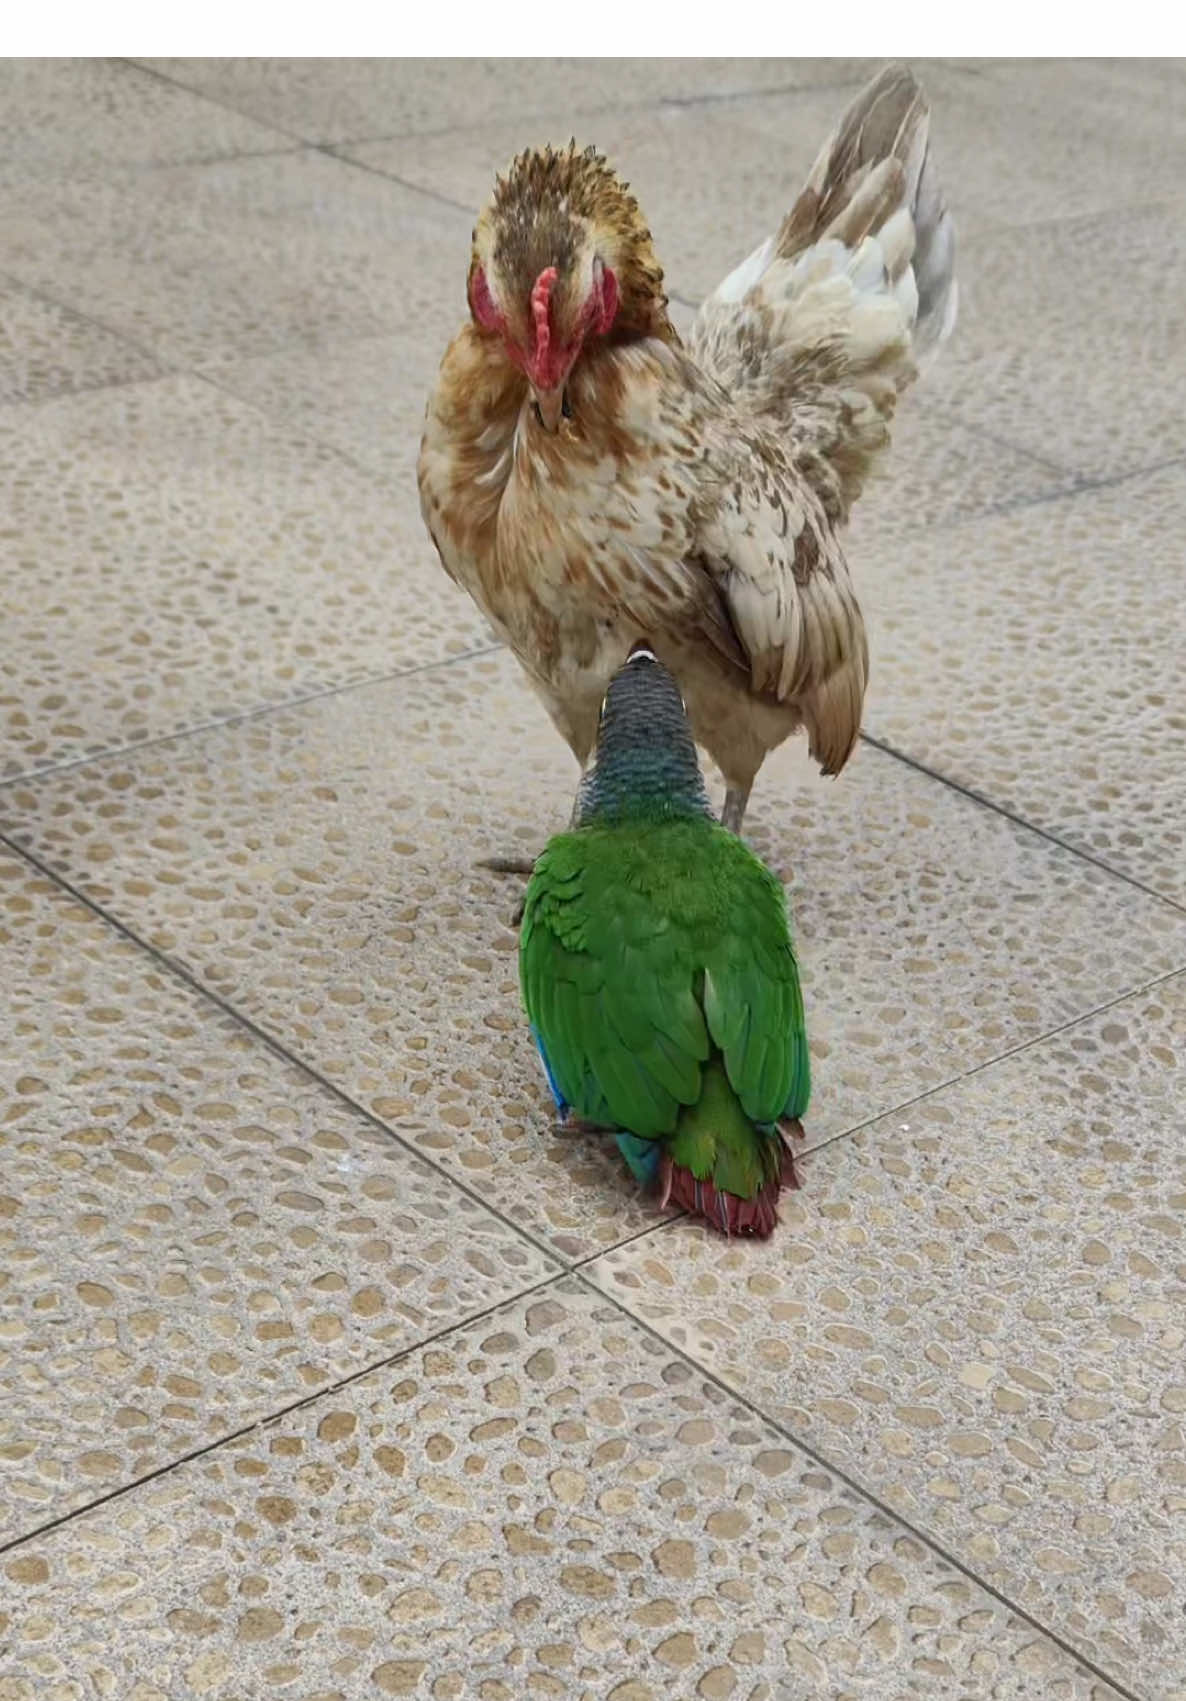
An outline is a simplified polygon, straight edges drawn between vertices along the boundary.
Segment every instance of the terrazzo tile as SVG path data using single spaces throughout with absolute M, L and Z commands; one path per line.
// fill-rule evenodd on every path
M 124 61 L 108 59 L 8 58 L 0 62 L 0 167 L 16 166 L 27 175 L 58 167 L 93 173 L 110 166 L 142 166 L 260 151 L 287 145 L 285 136 L 240 114 L 214 104 Z
M 889 540 L 859 554 L 859 575 L 872 629 L 873 671 L 865 728 L 901 750 L 1179 902 L 1186 902 L 1186 796 L 1181 780 L 1186 721 L 1181 685 L 1186 630 L 1181 589 L 1181 539 L 1186 522 L 1186 467 L 1176 467 L 1101 490 L 982 520 L 953 530 Z
M 881 580 L 885 547 L 892 539 L 900 556 L 926 531 L 935 533 L 935 549 L 950 524 L 1001 509 L 1045 500 L 1074 487 L 1073 477 L 1052 463 L 1017 450 L 958 423 L 936 400 L 927 371 L 903 398 L 894 419 L 890 449 L 856 502 L 843 543 L 864 609 Z M 882 659 L 879 651 L 873 656 L 873 678 L 881 671 Z
M 518 887 L 473 867 L 479 855 L 533 852 L 567 820 L 576 769 L 505 651 L 93 765 L 0 793 L 0 819 L 11 834 L 292 1047 L 392 1126 L 574 1258 L 637 1231 L 652 1218 L 611 1147 L 553 1131 L 549 1100 L 520 1010 L 511 908 Z M 889 757 L 864 749 L 838 784 L 813 776 L 802 750 L 780 754 L 764 771 L 748 828 L 755 846 L 790 881 L 814 1054 L 817 1093 L 806 1126 L 813 1142 L 837 1134 L 1186 962 L 1186 918 Z
M 0 1541 L 11 1540 L 547 1277 L 549 1263 L 529 1243 L 194 993 L 12 855 L 0 852 L 0 981 L 5 987 L 0 1061 Z
M 0 1676 L 8 1701 L 68 1693 L 77 1684 L 134 1701 L 192 1694 L 245 1701 L 288 1691 L 325 1701 L 366 1694 L 507 1701 L 516 1695 L 590 1701 L 654 1701 L 668 1695 L 772 1701 L 789 1695 L 886 1701 L 1117 1701 L 1113 1690 L 751 1415 L 600 1299 L 567 1282 L 506 1309 L 15 1551 L 7 1560 L 6 1641 Z
M 1118 126 L 1116 134 L 1117 148 L 1130 142 L 1127 120 L 1139 121 L 1154 102 L 1186 87 L 1186 58 L 1146 58 L 1132 57 L 1116 58 L 994 58 L 974 60 L 941 60 L 936 63 L 971 71 L 979 82 L 1010 90 L 1053 107 L 1073 106 L 1076 111 L 1093 102 Z M 1161 115 L 1172 123 L 1177 114 L 1163 111 Z
M 161 359 L 181 366 L 230 354 L 249 356 L 298 340 L 371 335 L 418 323 L 443 293 L 463 303 L 465 282 L 445 263 L 473 226 L 468 215 L 313 149 L 143 171 L 113 168 L 90 176 L 62 173 L 33 177 L 17 170 L 0 171 L 0 220 L 4 224 L 4 272 L 31 287 L 39 287 L 140 343 Z
M 180 82 L 313 142 L 336 143 L 356 138 L 439 131 L 546 112 L 558 116 L 670 99 L 729 97 L 757 87 L 813 86 L 858 81 L 871 71 L 876 62 L 840 59 L 792 60 L 769 57 L 760 59 L 380 59 L 151 59 L 139 61 Z
M 460 299 L 445 301 L 414 330 L 381 337 L 296 346 L 246 361 L 235 358 L 201 365 L 200 372 L 222 388 L 256 406 L 299 436 L 331 447 L 384 485 L 392 522 L 411 546 L 418 540 L 420 555 L 444 578 L 420 514 L 415 472 L 427 401 L 447 345 L 459 327 L 464 309 L 464 249 L 458 244 Z
M 1045 457 L 1087 479 L 1108 480 L 1186 456 L 1186 424 L 1181 406 L 1181 375 L 1186 357 L 1186 308 L 1176 279 L 1186 258 L 1186 201 L 1180 195 L 1123 207 L 1101 216 L 1069 218 L 968 238 L 960 248 L 960 318 L 956 332 L 927 377 L 938 405 L 1023 450 Z M 1091 255 L 1089 274 L 1083 272 L 1084 255 Z
M 154 377 L 160 374 L 161 365 L 145 352 L 104 327 L 18 285 L 0 279 L 0 406 L 19 401 L 39 401 L 53 396 Z
M 1182 1214 L 1186 1204 L 1186 1161 L 1180 1136 L 1186 1105 L 1186 976 L 1142 993 L 808 1159 L 806 1183 L 770 1244 L 725 1250 L 686 1223 L 674 1224 L 600 1260 L 590 1271 L 632 1311 L 733 1385 L 1028 1612 L 1149 1701 L 1181 1701 L 1186 1663 L 1186 1550 L 1181 1527 L 1186 1491 Z
M 9 776 L 331 686 L 447 658 L 489 642 L 489 630 L 472 603 L 448 582 L 404 504 L 332 453 L 273 425 L 256 409 L 192 377 L 180 377 L 0 411 L 0 451 L 5 471 L 4 571 L 10 604 L 0 676 L 0 776 Z M 396 488 L 413 489 L 414 465 L 393 469 Z

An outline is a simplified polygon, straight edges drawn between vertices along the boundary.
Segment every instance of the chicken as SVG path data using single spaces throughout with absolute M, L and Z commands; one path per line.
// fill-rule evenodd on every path
M 724 824 L 739 832 L 753 781 L 767 753 L 801 725 L 823 773 L 839 773 L 858 739 L 868 668 L 866 632 L 838 535 L 872 466 L 886 446 L 898 394 L 915 378 L 919 356 L 947 336 L 955 319 L 954 231 L 929 158 L 929 108 L 910 70 L 892 65 L 870 82 L 844 115 L 779 230 L 732 272 L 700 309 L 686 348 L 671 322 L 651 235 L 629 190 L 594 148 L 526 151 L 501 179 L 475 227 L 468 279 L 469 320 L 447 350 L 427 410 L 418 468 L 422 512 L 446 572 L 469 592 L 516 656 L 583 770 L 593 750 L 606 685 L 641 639 L 679 680 L 695 735 L 726 779 Z

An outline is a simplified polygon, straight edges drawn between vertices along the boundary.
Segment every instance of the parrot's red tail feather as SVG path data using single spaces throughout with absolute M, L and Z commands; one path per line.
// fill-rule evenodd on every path
M 778 1199 L 783 1188 L 798 1188 L 800 1184 L 789 1143 L 780 1135 L 779 1169 L 765 1181 L 753 1197 L 745 1198 L 716 1188 L 710 1179 L 698 1180 L 690 1170 L 676 1163 L 665 1153 L 661 1159 L 659 1178 L 659 1198 L 661 1206 L 673 1203 L 702 1218 L 712 1227 L 727 1236 L 769 1237 L 778 1222 Z

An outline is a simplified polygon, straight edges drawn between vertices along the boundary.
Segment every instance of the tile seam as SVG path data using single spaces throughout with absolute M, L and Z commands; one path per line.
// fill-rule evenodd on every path
M 473 1186 L 461 1179 L 362 1104 L 245 1011 L 236 1006 L 172 956 L 151 944 L 127 923 L 86 894 L 37 855 L 9 838 L 8 834 L 0 830 L 0 845 L 31 867 L 163 971 L 188 987 L 205 1005 L 220 1012 L 308 1080 L 315 1082 L 340 1105 L 418 1162 L 439 1175 L 442 1180 L 512 1232 L 514 1238 L 529 1245 L 562 1272 L 571 1268 L 571 1261 L 532 1230 L 513 1220 Z
M 873 1508 L 892 1525 L 919 1542 L 932 1558 L 936 1557 L 1070 1657 L 1078 1666 L 1103 1682 L 1126 1701 L 1143 1701 L 1142 1697 L 1110 1675 L 1089 1656 L 981 1576 L 861 1482 L 731 1384 L 632 1311 L 620 1298 L 588 1277 L 582 1269 L 561 1270 L 333 1383 L 236 1429 L 202 1447 L 190 1451 L 84 1505 L 0 1544 L 2 1554 L 49 1535 L 146 1486 L 257 1431 L 275 1426 L 294 1413 L 318 1404 L 368 1376 L 384 1371 L 449 1336 L 521 1303 L 526 1297 L 573 1282 L 593 1301 L 611 1305 L 628 1323 L 761 1423 L 786 1439 L 797 1452 L 836 1478 L 862 1503 Z
M 1017 826 L 1034 834 L 1049 844 L 1144 894 L 1178 914 L 1186 914 L 1186 906 L 1138 878 L 1125 872 L 1092 853 L 1073 844 L 972 787 L 936 769 L 878 735 L 863 731 L 859 734 L 861 742 Z
M 0 829 L 0 844 L 154 963 L 272 1052 L 332 1096 L 340 1105 L 429 1168 L 565 1273 L 573 1273 L 631 1242 L 666 1229 L 686 1215 L 685 1211 L 646 1225 L 620 1240 L 573 1258 L 516 1221 L 372 1111 L 262 1023 L 202 980 L 199 975 L 140 935 L 135 928 L 89 896 L 35 852 L 12 840 L 7 832 Z M 971 1068 L 956 1074 L 833 1135 L 803 1153 L 804 1159 L 939 1094 L 1007 1059 L 1029 1050 L 1125 1001 L 1186 972 L 1178 967 L 1123 991 L 1114 998 Z
M 577 1282 L 609 1304 L 730 1399 L 742 1406 L 754 1417 L 786 1438 L 797 1450 L 841 1482 L 854 1494 L 956 1571 L 1060 1649 L 1085 1670 L 1102 1681 L 1126 1701 L 1147 1701 L 1118 1680 L 1081 1650 L 975 1571 L 934 1537 L 927 1534 L 867 1486 L 805 1440 L 725 1379 L 641 1318 L 619 1297 L 596 1283 L 579 1267 L 569 1273 Z
M 48 1520 L 30 1530 L 0 1541 L 0 1555 L 39 1539 L 195 1461 L 220 1450 L 249 1434 L 281 1422 L 288 1416 L 335 1395 L 365 1377 L 393 1367 L 412 1354 L 437 1344 L 459 1329 L 463 1329 L 564 1280 L 570 1272 L 560 1268 L 549 1275 L 483 1307 L 321 1388 L 287 1403 L 170 1460 L 57 1517 Z
M 501 643 L 493 642 L 452 656 L 317 689 L 298 696 L 237 711 L 141 740 L 122 743 L 81 756 L 0 778 L 0 804 L 6 788 L 24 784 L 34 785 L 46 779 L 120 757 L 131 758 L 144 751 L 241 725 L 355 691 L 418 676 L 498 653 L 504 647 Z

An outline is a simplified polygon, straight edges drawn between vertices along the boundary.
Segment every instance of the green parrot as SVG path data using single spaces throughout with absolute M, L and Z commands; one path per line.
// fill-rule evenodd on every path
M 535 865 L 525 896 L 520 942 L 520 976 L 524 1004 L 553 1096 L 565 1125 L 612 1132 L 638 1183 L 701 1217 L 725 1234 L 768 1236 L 776 1225 L 780 1188 L 798 1185 L 784 1130 L 798 1135 L 810 1092 L 809 1055 L 802 998 L 782 886 L 762 862 L 712 816 L 681 694 L 673 677 L 642 644 L 612 678 L 602 706 L 593 765 L 582 782 L 572 828 L 552 838 Z

